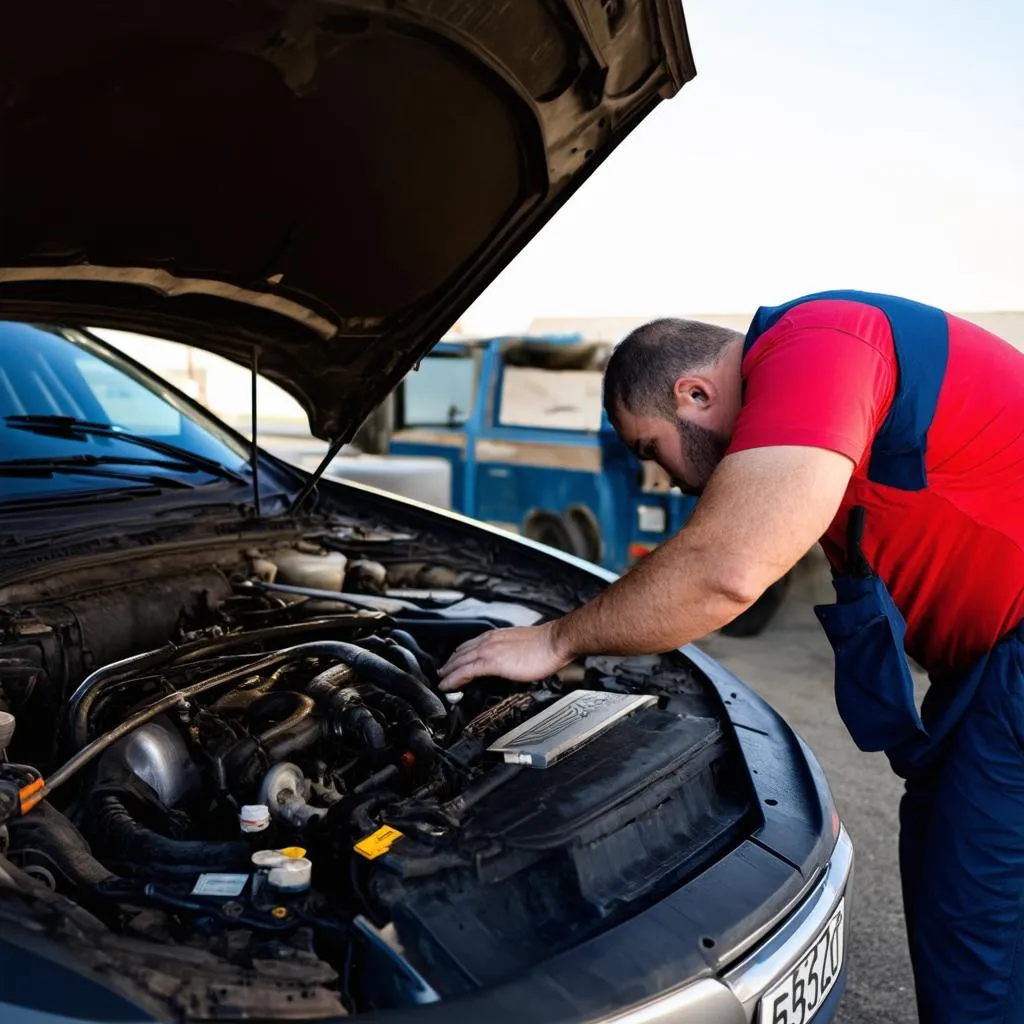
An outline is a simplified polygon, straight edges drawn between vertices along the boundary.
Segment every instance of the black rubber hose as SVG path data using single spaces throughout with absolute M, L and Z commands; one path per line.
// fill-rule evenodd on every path
M 11 852 L 28 849 L 41 852 L 68 881 L 77 887 L 86 889 L 113 877 L 113 873 L 94 857 L 86 840 L 68 819 L 48 803 L 43 801 L 34 814 L 13 818 L 8 825 Z
M 371 817 L 372 812 L 391 803 L 397 799 L 392 791 L 385 791 L 375 794 L 353 808 L 350 819 L 356 830 L 357 834 L 367 835 L 373 832 L 377 827 Z
M 271 626 L 215 638 L 203 639 L 179 646 L 173 644 L 105 665 L 91 673 L 79 686 L 69 700 L 68 713 L 72 737 L 76 748 L 81 749 L 89 740 L 88 723 L 92 707 L 109 685 L 138 676 L 146 676 L 170 666 L 187 666 L 208 657 L 259 644 L 287 642 L 296 638 L 321 633 L 337 634 L 338 629 L 347 624 L 357 633 L 389 620 L 382 614 L 378 622 L 363 613 L 355 615 L 338 615 L 305 622 Z
M 171 708 L 178 707 L 205 692 L 285 663 L 297 657 L 312 657 L 333 658 L 349 666 L 384 689 L 406 698 L 428 719 L 443 718 L 446 712 L 443 702 L 421 682 L 388 662 L 354 644 L 337 641 L 314 641 L 274 652 L 259 660 L 221 672 L 161 698 L 134 714 L 80 750 L 51 776 L 43 786 L 23 795 L 23 807 L 27 810 L 34 806 L 125 735 Z
M 394 641 L 389 640 L 387 650 L 393 655 L 387 659 L 403 667 L 427 685 L 428 680 L 419 662 L 411 651 Z
M 355 741 L 355 745 L 374 753 L 382 752 L 386 744 L 383 728 L 363 702 L 363 685 L 348 685 L 355 677 L 353 670 L 346 665 L 335 665 L 318 674 L 306 685 L 305 692 L 325 710 L 328 715 L 324 731 L 346 741 Z
M 344 709 L 329 721 L 335 735 L 342 739 L 374 754 L 378 755 L 387 747 L 383 727 L 368 708 L 360 704 L 352 704 Z
M 412 653 L 419 662 L 424 672 L 429 675 L 436 674 L 436 664 L 433 658 L 420 647 L 417 641 L 408 631 L 401 629 L 394 629 L 389 633 L 392 638 Z
M 379 710 L 386 720 L 394 723 L 403 735 L 408 748 L 420 762 L 427 766 L 432 765 L 436 759 L 436 747 L 429 731 L 420 717 L 409 703 L 401 698 L 368 686 L 363 690 L 364 698 L 369 706 Z
M 425 720 L 443 719 L 446 715 L 446 707 L 439 697 L 431 691 L 427 685 L 408 672 L 358 645 L 335 641 L 310 644 L 305 646 L 314 654 L 322 653 L 326 657 L 333 657 L 354 670 L 361 677 L 382 689 L 408 701 Z
M 172 839 L 144 827 L 135 820 L 117 791 L 111 789 L 94 795 L 92 803 L 94 832 L 100 845 L 119 863 L 146 877 L 178 877 L 210 871 L 244 871 L 248 868 L 251 850 L 247 843 L 226 841 L 216 842 Z
M 523 765 L 503 764 L 492 769 L 465 789 L 463 793 L 444 804 L 442 810 L 448 815 L 458 820 L 462 818 L 466 812 L 523 771 Z
M 409 651 L 392 641 L 381 636 L 373 636 L 361 642 L 361 646 L 380 656 L 399 668 L 410 672 L 425 683 L 426 679 L 418 663 Z

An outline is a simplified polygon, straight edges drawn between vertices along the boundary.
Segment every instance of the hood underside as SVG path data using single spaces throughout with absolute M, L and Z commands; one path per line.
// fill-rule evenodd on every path
M 0 44 L 0 317 L 122 328 L 189 342 L 246 364 L 258 353 L 260 371 L 302 402 L 319 437 L 346 438 L 640 119 L 694 75 L 679 0 L 361 0 L 96 0 L 36 0 L 5 12 Z

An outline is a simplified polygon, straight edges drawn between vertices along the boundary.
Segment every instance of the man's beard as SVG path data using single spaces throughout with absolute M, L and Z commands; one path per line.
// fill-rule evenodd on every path
M 683 449 L 687 454 L 695 475 L 695 480 L 676 479 L 675 483 L 683 493 L 693 496 L 700 496 L 713 472 L 727 451 L 729 439 L 721 436 L 713 431 L 688 420 L 677 419 L 676 422 Z

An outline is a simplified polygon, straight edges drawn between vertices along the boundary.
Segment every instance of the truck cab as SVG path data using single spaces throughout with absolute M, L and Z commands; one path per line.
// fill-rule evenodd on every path
M 620 572 L 678 530 L 690 515 L 696 501 L 671 490 L 668 479 L 657 466 L 641 464 L 618 438 L 603 411 L 600 382 L 612 344 L 571 335 L 442 340 L 398 388 L 394 404 L 395 426 L 388 449 L 395 456 L 438 456 L 451 461 L 452 507 L 460 512 Z

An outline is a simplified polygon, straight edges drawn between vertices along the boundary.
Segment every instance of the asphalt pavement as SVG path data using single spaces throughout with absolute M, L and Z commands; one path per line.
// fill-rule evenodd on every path
M 839 1024 L 915 1024 L 917 1017 L 903 919 L 897 855 L 898 806 L 903 784 L 890 770 L 884 755 L 859 752 L 840 721 L 833 698 L 833 656 L 812 610 L 812 603 L 832 601 L 832 590 L 823 559 L 812 557 L 797 567 L 793 585 L 779 614 L 760 637 L 746 638 L 708 637 L 697 645 L 728 667 L 782 713 L 812 749 L 826 771 L 839 811 L 855 846 L 855 872 L 847 953 L 849 973 L 847 991 L 836 1019 Z

